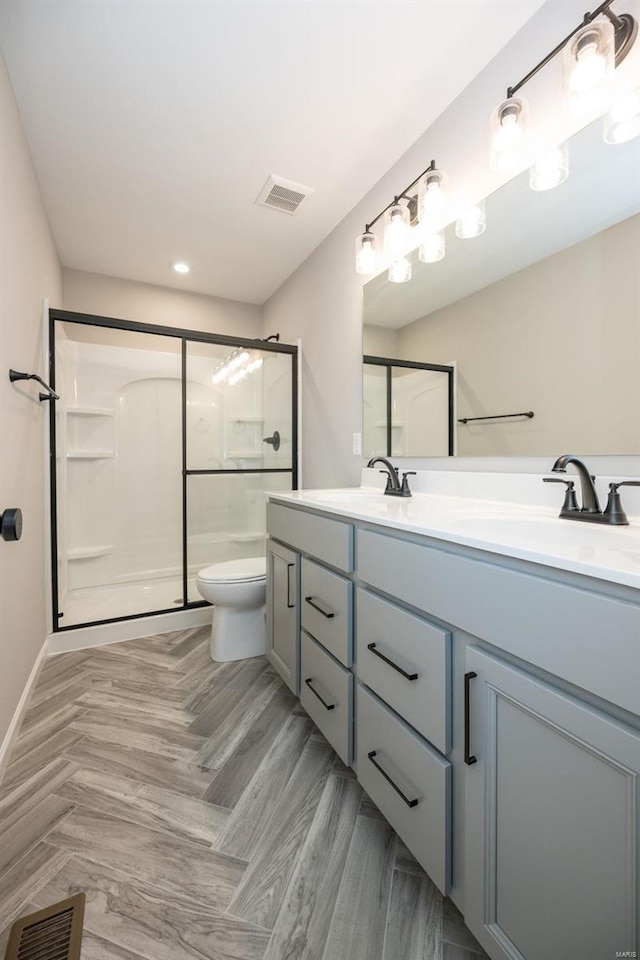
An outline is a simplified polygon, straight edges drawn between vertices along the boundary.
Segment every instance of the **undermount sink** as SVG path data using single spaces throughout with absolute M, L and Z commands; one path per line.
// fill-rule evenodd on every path
M 501 541 L 514 542 L 553 549 L 554 546 L 590 549 L 603 549 L 629 552 L 640 555 L 640 531 L 637 526 L 626 526 L 612 527 L 589 522 L 547 517 L 525 516 L 514 517 L 492 514 L 480 516 L 467 514 L 456 518 L 450 517 L 448 521 L 470 536 L 477 536 L 483 539 L 497 539 Z

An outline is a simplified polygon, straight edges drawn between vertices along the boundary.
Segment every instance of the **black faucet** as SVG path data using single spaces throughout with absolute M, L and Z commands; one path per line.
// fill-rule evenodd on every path
M 408 476 L 415 475 L 415 471 L 408 471 L 403 473 L 401 483 L 397 470 L 386 457 L 378 456 L 370 459 L 367 465 L 368 468 L 372 468 L 376 463 L 382 463 L 386 469 L 379 472 L 387 473 L 387 481 L 384 494 L 401 497 L 409 497 L 412 495 L 408 484 Z
M 640 486 L 640 481 L 622 481 L 609 484 L 609 497 L 604 512 L 600 507 L 595 486 L 595 478 L 580 459 L 568 454 L 558 458 L 551 469 L 555 473 L 565 473 L 568 465 L 573 464 L 577 471 L 581 485 L 582 507 L 578 506 L 575 495 L 573 481 L 564 481 L 553 478 L 544 478 L 544 482 L 564 482 L 567 486 L 565 500 L 559 515 L 562 518 L 618 525 L 628 525 L 628 520 L 621 504 L 618 488 L 624 485 Z

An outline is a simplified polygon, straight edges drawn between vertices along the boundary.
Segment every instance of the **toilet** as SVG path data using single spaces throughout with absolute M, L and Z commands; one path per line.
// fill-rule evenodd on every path
M 221 662 L 239 660 L 266 654 L 265 598 L 266 594 L 266 557 L 256 557 L 218 563 L 200 570 L 196 578 L 197 589 L 203 598 L 214 605 L 210 650 L 211 659 Z

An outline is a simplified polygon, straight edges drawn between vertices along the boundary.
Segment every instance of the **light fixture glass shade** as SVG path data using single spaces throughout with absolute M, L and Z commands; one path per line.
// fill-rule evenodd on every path
M 378 249 L 378 239 L 372 232 L 365 232 L 356 239 L 356 273 L 366 276 L 373 274 L 376 268 Z
M 385 215 L 384 244 L 385 253 L 392 262 L 402 259 L 407 251 L 410 240 L 410 215 L 406 204 L 398 203 L 392 206 Z
M 388 275 L 389 281 L 393 283 L 403 283 L 409 281 L 412 275 L 412 265 L 409 259 L 405 257 L 402 257 L 392 262 L 389 268 Z
M 603 134 L 605 142 L 612 144 L 618 144 L 626 142 L 640 135 L 640 90 L 636 90 L 616 102 L 605 116 L 604 121 Z
M 603 17 L 581 28 L 566 44 L 563 54 L 565 91 L 573 111 L 579 113 L 591 110 L 605 104 L 615 68 L 615 30 L 610 20 Z
M 567 179 L 569 172 L 569 154 L 568 143 L 559 146 L 549 150 L 540 155 L 530 169 L 529 182 L 532 189 L 538 191 L 545 191 L 556 187 Z
M 455 231 L 458 238 L 463 239 L 469 239 L 477 237 L 484 233 L 486 228 L 486 211 L 484 199 L 478 203 L 464 209 L 456 221 Z
M 492 169 L 498 172 L 508 172 L 516 170 L 526 164 L 527 137 L 527 121 L 528 111 L 527 102 L 521 97 L 511 97 L 502 102 L 493 112 L 491 119 L 491 131 L 490 164 Z
M 419 249 L 419 258 L 422 262 L 429 263 L 434 263 L 444 258 L 445 254 L 445 240 L 443 231 L 438 233 L 428 233 L 423 235 Z
M 446 216 L 448 200 L 446 189 L 448 180 L 447 176 L 443 171 L 436 169 L 429 169 L 426 174 L 420 179 L 418 197 L 418 220 L 421 226 L 426 228 L 431 232 L 437 232 L 444 225 Z

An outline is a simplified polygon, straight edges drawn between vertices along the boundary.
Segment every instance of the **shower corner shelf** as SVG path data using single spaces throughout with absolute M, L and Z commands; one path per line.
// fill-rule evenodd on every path
M 264 417 L 250 416 L 235 416 L 229 418 L 229 422 L 234 423 L 253 423 L 258 424 L 264 422 Z
M 89 417 L 113 417 L 115 413 L 114 408 L 100 407 L 95 407 L 77 406 L 67 408 L 66 413 L 69 415 Z
M 225 458 L 225 461 L 242 459 L 249 460 L 260 460 L 264 457 L 264 452 L 246 451 L 241 451 L 235 452 L 229 452 Z
M 69 450 L 66 454 L 67 459 L 78 460 L 94 460 L 111 459 L 115 458 L 115 451 L 111 450 L 93 451 Z
M 108 555 L 114 551 L 115 545 L 111 544 L 72 548 L 67 551 L 67 560 L 72 561 L 97 558 Z

